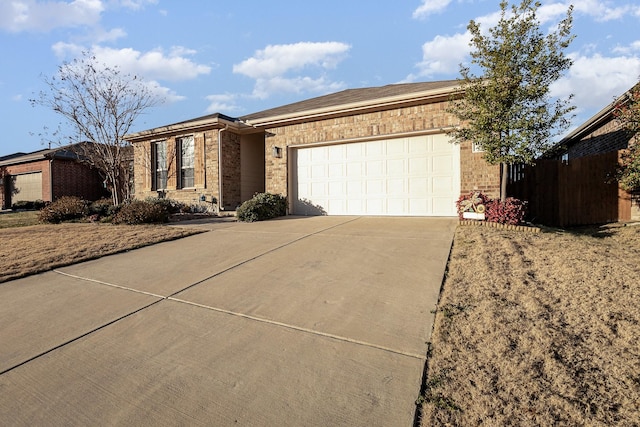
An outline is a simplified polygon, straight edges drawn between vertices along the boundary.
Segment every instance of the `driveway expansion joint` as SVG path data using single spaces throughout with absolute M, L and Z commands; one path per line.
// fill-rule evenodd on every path
M 359 345 L 391 353 L 424 361 L 426 360 L 426 356 L 387 347 L 359 340 L 319 331 L 311 329 L 276 321 L 215 307 L 197 303 L 168 296 L 167 300 L 185 304 L 209 310 L 242 318 L 288 329 L 328 338 L 347 343 Z
M 58 270 L 52 270 L 53 272 L 58 274 L 76 279 L 94 283 L 116 288 L 146 295 L 161 299 L 166 299 L 166 297 L 164 296 L 136 289 L 119 285 L 114 284 L 98 280 L 80 276 L 74 275 Z

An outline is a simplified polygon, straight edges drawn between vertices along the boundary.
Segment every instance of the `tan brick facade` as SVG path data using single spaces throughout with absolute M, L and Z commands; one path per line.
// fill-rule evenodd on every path
M 456 81 L 434 83 L 423 83 L 344 91 L 235 119 L 221 114 L 215 114 L 131 135 L 131 141 L 135 147 L 135 196 L 141 198 L 158 195 L 152 184 L 151 145 L 154 141 L 165 140 L 168 147 L 176 147 L 176 137 L 193 135 L 196 142 L 196 176 L 202 171 L 202 181 L 196 180 L 195 188 L 177 189 L 175 174 L 169 166 L 166 196 L 191 204 L 200 197 L 222 199 L 222 209 L 233 209 L 256 190 L 289 196 L 292 181 L 291 154 L 297 147 L 314 144 L 331 144 L 350 143 L 406 137 L 442 134 L 458 124 L 457 118 L 447 111 L 449 98 Z M 460 149 L 460 187 L 454 196 L 474 190 L 480 190 L 492 197 L 499 197 L 500 174 L 498 166 L 490 166 L 484 161 L 482 153 L 472 153 L 471 143 L 462 143 Z M 222 161 L 222 191 L 219 190 L 218 179 L 220 172 L 218 165 Z M 218 152 L 218 138 L 221 134 L 221 158 Z M 378 95 L 371 98 L 372 91 Z
M 228 130 L 213 128 L 197 132 L 161 135 L 164 137 L 138 141 L 134 145 L 134 175 L 135 197 L 141 199 L 152 197 L 158 197 L 158 191 L 152 187 L 152 144 L 161 141 L 165 141 L 168 148 L 168 168 L 167 187 L 164 193 L 165 197 L 182 202 L 188 205 L 211 205 L 213 200 L 220 202 L 219 179 L 219 163 L 218 136 L 222 136 L 222 165 L 223 177 L 222 210 L 233 210 L 241 203 L 240 190 L 241 177 L 240 172 L 240 135 Z M 176 166 L 176 139 L 186 136 L 193 136 L 195 160 L 194 173 L 194 186 L 187 188 L 178 188 L 178 174 Z
M 447 101 L 428 104 L 346 116 L 267 129 L 265 153 L 265 189 L 269 192 L 287 195 L 288 181 L 287 168 L 289 151 L 288 147 L 308 144 L 327 143 L 334 143 L 342 141 L 365 140 L 369 138 L 392 137 L 424 133 L 438 133 L 457 124 L 457 119 L 446 111 Z M 499 197 L 500 175 L 499 166 L 490 166 L 484 161 L 482 153 L 472 153 L 471 143 L 462 143 L 461 148 L 461 194 L 477 189 L 481 190 L 491 197 Z M 277 158 L 272 155 L 274 147 L 282 148 L 282 158 Z
M 166 197 L 189 205 L 201 203 L 201 198 L 205 199 L 204 203 L 211 203 L 213 199 L 219 199 L 218 184 L 218 128 L 194 133 L 163 135 L 163 138 L 156 138 L 134 143 L 134 194 L 137 199 L 144 199 L 150 197 L 158 197 L 158 191 L 152 187 L 152 177 L 155 171 L 152 170 L 152 144 L 161 141 L 165 141 L 167 148 L 168 164 Z M 194 174 L 194 187 L 177 189 L 178 177 L 176 165 L 176 145 L 177 139 L 186 136 L 193 136 L 195 161 Z

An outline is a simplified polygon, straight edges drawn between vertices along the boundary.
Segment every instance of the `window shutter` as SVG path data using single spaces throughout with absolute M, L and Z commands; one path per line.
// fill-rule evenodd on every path
M 151 172 L 150 170 L 151 176 L 151 190 L 153 191 L 157 190 L 157 144 L 153 142 L 150 143 L 151 153 Z
M 205 168 L 205 152 L 206 148 L 205 143 L 205 137 L 204 133 L 194 135 L 194 186 L 198 188 L 206 188 L 205 177 L 206 177 Z
M 175 162 L 176 166 L 175 170 L 176 180 L 176 188 L 179 189 L 183 188 L 182 175 L 182 158 L 183 154 L 182 147 L 182 139 L 177 137 L 175 144 Z

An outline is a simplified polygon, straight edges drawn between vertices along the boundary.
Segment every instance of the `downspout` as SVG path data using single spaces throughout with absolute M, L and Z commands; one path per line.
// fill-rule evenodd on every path
M 49 188 L 50 202 L 54 202 L 53 191 L 53 175 L 52 171 L 53 167 L 53 158 L 52 156 L 49 160 Z
M 218 170 L 219 174 L 218 179 L 218 190 L 219 194 L 218 201 L 218 211 L 224 210 L 223 199 L 223 183 L 222 160 L 222 133 L 228 129 L 228 125 L 225 125 L 225 127 L 218 130 Z

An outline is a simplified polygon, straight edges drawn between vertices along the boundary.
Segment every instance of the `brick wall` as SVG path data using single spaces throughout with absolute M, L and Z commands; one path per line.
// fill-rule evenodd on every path
M 47 201 L 52 201 L 49 182 L 49 160 L 43 160 L 26 163 L 6 166 L 2 168 L 2 173 L 5 177 L 3 187 L 0 191 L 0 207 L 7 209 L 11 208 L 11 204 L 10 197 L 8 197 L 9 185 L 8 181 L 10 176 L 28 173 L 41 172 L 42 174 L 42 200 Z
M 151 144 L 156 141 L 165 140 L 168 148 L 175 147 L 176 138 L 193 134 L 194 138 L 195 163 L 194 176 L 195 184 L 193 188 L 177 189 L 176 159 L 169 161 L 168 182 L 165 197 L 182 202 L 189 205 L 211 205 L 213 199 L 219 200 L 218 181 L 219 172 L 218 167 L 218 129 L 210 129 L 204 131 L 186 134 L 176 134 L 168 135 L 163 139 L 155 138 L 151 140 L 136 142 L 134 146 L 134 197 L 138 199 L 144 199 L 148 197 L 158 197 L 157 191 L 152 189 L 152 178 Z M 169 150 L 171 154 L 175 156 L 174 150 Z M 224 141 L 226 131 L 222 133 Z M 205 201 L 200 200 L 204 197 Z
M 108 194 L 104 192 L 101 178 L 96 170 L 72 160 L 62 159 L 54 159 L 51 164 L 48 159 L 3 167 L 3 173 L 7 176 L 38 172 L 42 172 L 42 201 L 52 201 L 62 196 L 77 196 L 87 200 L 96 200 Z M 12 206 L 7 197 L 7 189 L 3 188 L 0 192 L 0 206 L 7 209 Z
M 489 165 L 483 158 L 483 152 L 472 152 L 472 143 L 466 142 L 461 144 L 461 194 L 465 194 L 475 190 L 480 191 L 492 198 L 500 198 L 500 165 Z
M 222 133 L 222 146 L 223 200 L 223 207 L 227 210 L 234 210 L 241 203 L 241 174 L 240 135 L 228 131 Z
M 591 133 L 583 137 L 568 148 L 567 152 L 570 159 L 609 152 L 627 148 L 630 140 L 630 135 L 622 129 L 618 121 L 611 117 L 607 122 Z
M 103 186 L 103 182 L 97 170 L 85 165 L 72 160 L 54 159 L 52 165 L 52 179 L 53 201 L 63 196 L 76 196 L 91 201 L 99 199 L 108 195 Z
M 457 124 L 457 119 L 446 111 L 448 103 L 444 101 L 371 113 L 365 113 L 267 129 L 265 152 L 265 187 L 267 192 L 277 193 L 287 195 L 287 176 L 288 146 L 299 145 L 372 137 L 386 136 L 391 137 L 425 131 L 436 131 Z M 499 168 L 487 165 L 480 154 L 471 153 L 471 143 L 464 143 L 461 147 L 461 194 L 477 187 L 495 197 L 495 190 L 499 191 Z M 283 157 L 277 158 L 271 154 L 274 147 L 281 147 Z

